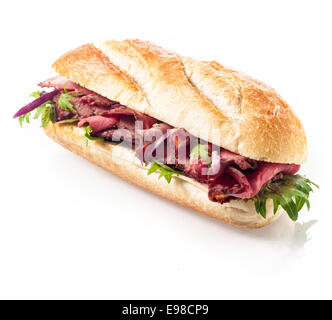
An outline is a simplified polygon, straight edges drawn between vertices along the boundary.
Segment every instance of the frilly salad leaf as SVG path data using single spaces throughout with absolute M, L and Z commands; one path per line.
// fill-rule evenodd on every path
M 69 111 L 73 113 L 77 113 L 75 109 L 73 108 L 73 104 L 69 101 L 72 100 L 74 97 L 74 95 L 68 92 L 64 89 L 66 91 L 60 95 L 58 102 L 58 107 L 64 110 Z
M 93 141 L 98 140 L 104 140 L 104 138 L 99 137 L 95 137 L 91 135 L 93 132 L 93 128 L 92 130 L 91 126 L 87 126 L 85 130 L 86 144 L 87 147 L 88 145 L 88 141 L 91 140 Z
M 67 124 L 74 123 L 79 121 L 79 119 L 75 118 L 71 119 L 67 119 L 59 121 L 57 121 L 57 124 Z
M 285 176 L 281 179 L 270 183 L 254 197 L 247 200 L 253 200 L 255 205 L 256 211 L 266 219 L 266 203 L 268 199 L 272 199 L 274 208 L 274 214 L 276 213 L 279 206 L 281 206 L 287 213 L 290 218 L 295 222 L 298 218 L 298 213 L 306 203 L 308 210 L 310 209 L 309 194 L 312 190 L 311 186 L 320 187 L 305 177 L 300 175 L 283 175 Z
M 33 97 L 36 98 L 36 99 L 40 97 L 41 93 L 38 89 L 37 91 L 35 91 L 31 93 L 30 93 L 29 97 Z
M 191 151 L 190 156 L 190 162 L 193 162 L 198 160 L 199 157 L 207 163 L 210 163 L 211 161 L 211 160 L 208 148 L 206 145 L 201 144 L 197 144 Z
M 170 183 L 173 175 L 179 176 L 178 175 L 180 174 L 171 168 L 159 162 L 153 162 L 150 167 L 147 174 L 149 175 L 157 171 L 161 172 L 158 178 L 158 179 L 162 179 L 160 178 L 164 177 L 168 183 Z M 149 164 L 150 163 L 146 163 L 145 166 L 148 166 Z

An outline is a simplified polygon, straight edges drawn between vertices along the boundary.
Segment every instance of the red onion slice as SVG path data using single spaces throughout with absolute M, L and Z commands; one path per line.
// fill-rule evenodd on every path
M 60 92 L 57 89 L 51 92 L 47 93 L 46 93 L 41 96 L 28 104 L 20 109 L 13 117 L 14 118 L 16 118 L 25 114 L 33 110 L 46 102 L 54 97 L 54 96 Z
M 211 155 L 211 164 L 209 169 L 208 167 L 208 172 L 207 170 L 209 176 L 214 176 L 218 174 L 218 176 L 220 176 L 225 168 L 225 166 L 222 167 L 221 165 L 220 156 L 220 151 L 214 150 Z
M 153 157 L 153 153 L 156 149 L 160 147 L 160 145 L 164 143 L 164 141 L 168 139 L 171 135 L 175 134 L 182 129 L 168 129 L 166 133 L 164 134 L 154 142 L 148 146 L 144 153 L 144 162 L 150 162 Z

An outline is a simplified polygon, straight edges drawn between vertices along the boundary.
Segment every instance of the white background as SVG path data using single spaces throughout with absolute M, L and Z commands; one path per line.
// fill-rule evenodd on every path
M 213 299 L 234 298 L 331 298 L 332 279 L 331 234 L 332 227 L 331 196 L 331 84 L 332 28 L 331 1 L 105 1 L 2 1 L 0 11 L 1 49 L 0 70 L 2 118 L 1 124 L 0 239 L 0 298 L 93 298 L 110 299 L 209 298 Z M 21 129 L 12 115 L 29 100 L 28 94 L 37 88 L 37 83 L 53 75 L 51 65 L 61 54 L 84 43 L 127 38 L 148 39 L 181 54 L 204 60 L 216 60 L 223 64 L 243 71 L 271 85 L 288 101 L 303 122 L 308 137 L 310 156 L 301 171 L 322 187 L 311 195 L 311 210 L 302 212 L 299 222 L 293 223 L 285 216 L 272 225 L 260 230 L 241 230 L 183 208 L 130 185 L 77 157 L 49 140 L 36 123 Z

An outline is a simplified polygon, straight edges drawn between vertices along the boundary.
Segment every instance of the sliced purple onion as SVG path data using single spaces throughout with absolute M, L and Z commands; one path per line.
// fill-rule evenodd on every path
M 180 130 L 182 129 L 175 129 L 169 130 L 169 128 L 165 134 L 164 134 L 154 142 L 150 145 L 149 145 L 147 150 L 144 153 L 144 161 L 146 162 L 150 161 L 153 157 L 153 153 L 160 145 L 164 143 L 164 141 L 168 139 L 168 137 Z
M 59 90 L 55 89 L 55 90 L 44 94 L 38 98 L 28 104 L 20 109 L 13 117 L 14 118 L 16 118 L 25 114 L 33 110 L 43 104 L 49 100 L 51 100 L 55 95 L 59 93 Z
M 212 176 L 217 174 L 220 173 L 221 169 L 220 152 L 221 151 L 214 150 L 213 152 L 212 150 L 211 160 L 211 164 L 209 169 L 208 167 L 208 175 Z

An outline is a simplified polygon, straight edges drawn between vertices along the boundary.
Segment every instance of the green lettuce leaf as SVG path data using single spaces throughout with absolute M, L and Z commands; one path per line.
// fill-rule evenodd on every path
M 42 123 L 41 127 L 43 128 L 51 121 L 55 121 L 55 118 L 54 109 L 53 109 L 51 104 L 46 104 L 45 106 L 45 110 L 42 114 Z
M 92 130 L 91 126 L 87 126 L 89 127 L 86 127 L 85 132 L 86 142 L 86 146 L 88 146 L 88 141 L 91 140 L 93 141 L 98 140 L 104 140 L 104 138 L 91 136 L 92 132 L 93 134 L 93 128 Z
M 308 210 L 310 209 L 309 194 L 313 190 L 310 186 L 320 187 L 302 175 L 283 175 L 285 176 L 281 179 L 270 183 L 264 188 L 254 197 L 250 199 L 246 199 L 246 201 L 253 200 L 255 205 L 256 211 L 266 219 L 266 201 L 272 198 L 274 210 L 274 214 L 276 213 L 279 206 L 281 206 L 287 213 L 290 218 L 295 222 L 298 218 L 298 213 L 306 203 Z
M 74 110 L 73 105 L 70 101 L 74 98 L 74 95 L 70 93 L 65 90 L 65 92 L 61 94 L 61 95 L 58 101 L 58 107 L 64 110 L 69 111 L 73 113 L 77 113 L 75 109 Z
M 150 167 L 147 174 L 149 175 L 157 171 L 159 171 L 160 175 L 159 175 L 158 179 L 160 179 L 163 177 L 165 178 L 168 183 L 170 183 L 173 175 L 179 176 L 178 175 L 180 174 L 178 172 L 167 166 L 159 162 L 153 162 Z M 149 165 L 149 163 L 146 163 L 145 166 Z
M 190 157 L 190 162 L 198 161 L 196 160 L 199 158 L 200 158 L 204 160 L 205 162 L 209 164 L 211 161 L 207 145 L 199 144 L 198 144 L 191 150 Z
M 58 121 L 57 120 L 57 124 L 63 124 L 74 123 L 80 121 L 76 118 L 74 119 L 69 119 Z
M 32 97 L 36 98 L 36 99 L 40 97 L 41 93 L 39 90 L 37 91 L 35 91 L 29 94 L 31 95 L 28 96 Z
M 18 118 L 20 126 L 23 127 L 23 125 L 24 121 L 29 124 L 30 122 L 31 111 L 23 115 Z

